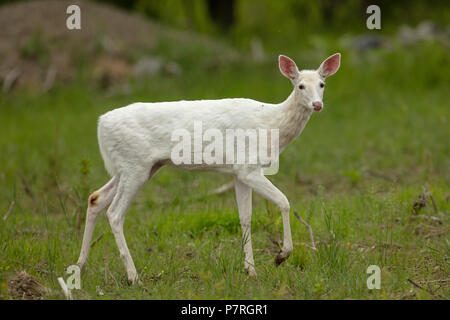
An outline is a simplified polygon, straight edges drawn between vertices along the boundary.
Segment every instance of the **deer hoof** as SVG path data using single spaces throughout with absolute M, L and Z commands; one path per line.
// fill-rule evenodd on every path
M 280 251 L 275 258 L 275 262 L 276 266 L 278 266 L 284 262 L 289 256 L 289 254 L 286 254 L 282 251 Z

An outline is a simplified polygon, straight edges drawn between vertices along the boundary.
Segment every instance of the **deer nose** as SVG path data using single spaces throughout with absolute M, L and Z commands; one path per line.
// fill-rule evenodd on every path
M 313 102 L 312 104 L 314 108 L 315 111 L 319 111 L 321 110 L 323 106 L 322 102 L 316 101 L 317 102 Z

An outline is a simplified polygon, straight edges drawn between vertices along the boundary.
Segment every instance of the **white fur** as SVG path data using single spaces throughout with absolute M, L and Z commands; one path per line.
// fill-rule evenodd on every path
M 83 267 L 87 259 L 93 230 L 99 213 L 111 203 L 107 215 L 119 249 L 121 258 L 126 266 L 129 282 L 133 283 L 137 278 L 137 273 L 123 235 L 123 226 L 126 212 L 135 196 L 144 183 L 163 165 L 175 166 L 187 170 L 206 170 L 234 174 L 237 203 L 244 239 L 245 268 L 251 275 L 256 276 L 252 251 L 250 227 L 251 221 L 251 194 L 253 190 L 277 205 L 282 212 L 284 237 L 282 249 L 275 260 L 280 263 L 288 257 L 292 250 L 292 241 L 289 220 L 290 207 L 287 198 L 262 173 L 261 165 L 219 165 L 191 164 L 175 165 L 171 160 L 171 151 L 175 144 L 171 139 L 172 132 L 176 129 L 193 129 L 193 121 L 203 121 L 204 129 L 216 128 L 222 131 L 226 129 L 279 129 L 280 151 L 301 133 L 314 110 L 313 102 L 322 102 L 323 90 L 320 85 L 324 80 L 323 64 L 335 55 L 323 62 L 318 70 L 309 70 L 299 71 L 291 59 L 280 55 L 280 69 L 291 81 L 294 86 L 293 91 L 285 101 L 279 104 L 265 103 L 249 99 L 232 99 L 185 101 L 150 103 L 136 103 L 113 110 L 101 116 L 98 123 L 98 139 L 105 166 L 112 178 L 106 185 L 91 195 L 89 199 L 84 237 L 78 264 Z M 288 61 L 288 74 L 282 64 Z M 299 85 L 303 85 L 304 89 L 299 89 Z M 325 75 L 330 75 L 329 69 Z

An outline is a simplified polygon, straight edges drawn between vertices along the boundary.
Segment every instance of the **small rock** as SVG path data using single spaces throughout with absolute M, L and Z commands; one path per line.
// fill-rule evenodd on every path
M 417 37 L 414 29 L 407 25 L 403 25 L 399 28 L 398 32 L 397 37 L 399 41 L 402 45 L 407 46 L 414 44 L 418 41 L 418 37 Z
M 423 21 L 418 24 L 416 28 L 413 28 L 407 25 L 402 25 L 399 29 L 397 37 L 400 43 L 406 46 L 413 45 L 421 41 L 435 41 L 435 40 L 444 44 L 447 43 L 450 37 L 448 33 L 438 25 L 431 21 Z
M 104 296 L 104 292 L 103 291 L 100 287 L 101 286 L 96 286 L 96 291 L 97 295 L 102 296 Z
M 435 222 L 436 222 L 441 225 L 443 224 L 442 220 L 435 216 L 431 216 L 431 220 Z
M 134 75 L 141 78 L 144 77 L 152 76 L 158 74 L 162 71 L 163 67 L 163 63 L 161 59 L 157 57 L 147 57 L 140 59 L 134 66 Z
M 182 70 L 179 64 L 173 61 L 171 61 L 167 63 L 165 67 L 166 72 L 173 75 L 180 75 L 182 72 Z
M 442 31 L 437 24 L 434 23 L 430 21 L 423 21 L 418 25 L 416 29 L 416 33 L 419 38 L 423 40 L 430 40 L 434 39 L 436 35 L 440 34 Z
M 376 35 L 362 35 L 357 37 L 353 40 L 352 47 L 357 50 L 361 52 L 363 52 L 379 48 L 383 46 L 383 40 L 380 36 Z

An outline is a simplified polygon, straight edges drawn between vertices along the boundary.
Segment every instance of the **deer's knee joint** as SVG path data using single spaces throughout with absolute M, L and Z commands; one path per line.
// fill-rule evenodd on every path
M 284 200 L 280 201 L 279 206 L 280 210 L 284 213 L 285 212 L 289 212 L 290 210 L 290 205 L 288 200 L 286 199 L 288 198 L 284 198 L 282 199 Z

